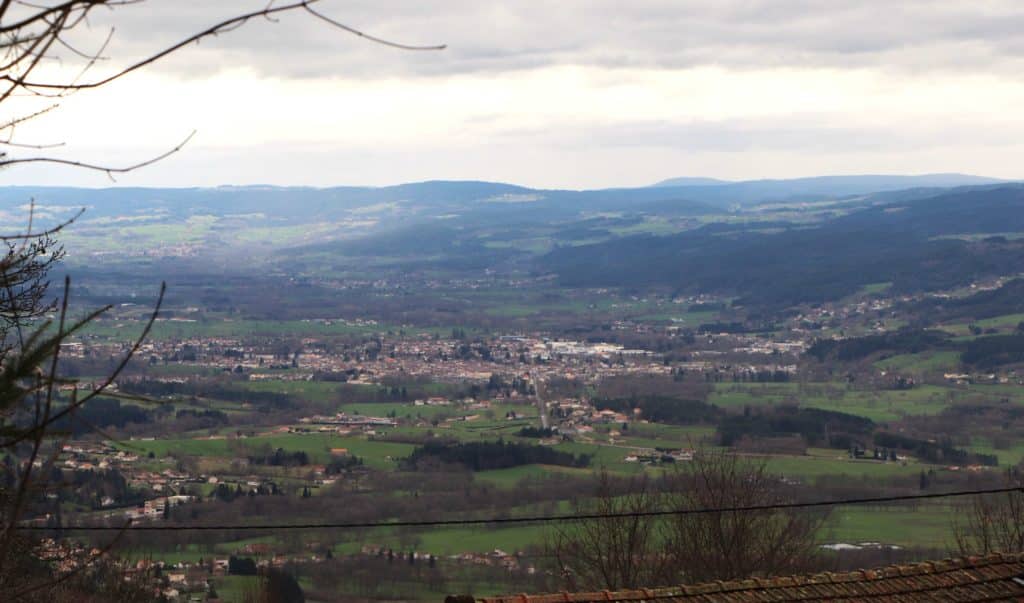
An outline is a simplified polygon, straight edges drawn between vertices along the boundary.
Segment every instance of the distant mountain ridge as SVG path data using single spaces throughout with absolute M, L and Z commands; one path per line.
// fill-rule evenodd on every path
M 702 178 L 676 178 L 658 182 L 651 188 L 667 188 L 684 189 L 696 198 L 706 201 L 733 198 L 733 203 L 743 205 L 760 202 L 779 201 L 820 196 L 840 197 L 915 188 L 945 188 L 1006 183 L 1006 180 L 956 173 L 938 173 L 921 175 L 834 175 L 787 179 L 765 179 L 733 182 L 723 181 L 704 183 Z
M 737 183 L 733 181 L 704 177 L 675 177 L 677 178 L 665 179 L 650 186 L 655 187 L 668 187 L 691 186 L 711 186 L 731 184 Z
M 24 219 L 27 200 L 37 201 L 36 228 L 56 223 L 86 206 L 88 211 L 69 233 L 71 243 L 99 253 L 122 252 L 126 258 L 194 258 L 196 265 L 245 257 L 247 263 L 276 270 L 301 266 L 313 275 L 329 264 L 336 273 L 370 274 L 381 265 L 394 274 L 433 272 L 451 275 L 509 274 L 553 277 L 568 287 L 653 287 L 685 292 L 716 292 L 733 296 L 739 305 L 776 308 L 835 299 L 874 283 L 891 281 L 894 294 L 963 286 L 976 277 L 1019 274 L 1024 263 L 1024 183 L 989 184 L 989 179 L 956 175 L 922 177 L 837 177 L 692 186 L 626 188 L 585 191 L 535 189 L 512 184 L 470 181 L 432 181 L 384 187 L 278 187 L 261 185 L 206 188 L 124 188 L 0 187 L 0 221 L 13 225 Z M 921 186 L 873 193 L 850 192 L 897 183 Z M 953 188 L 938 186 L 966 178 L 972 184 Z
M 685 178 L 668 180 L 650 187 L 579 190 L 539 189 L 512 184 L 481 181 L 427 181 L 380 187 L 342 186 L 324 188 L 302 187 L 282 187 L 263 185 L 178 188 L 148 188 L 134 187 L 94 189 L 64 187 L 26 186 L 0 188 L 0 211 L 16 208 L 33 199 L 41 205 L 90 207 L 91 218 L 155 210 L 178 216 L 208 212 L 225 213 L 263 213 L 276 218 L 294 219 L 297 209 L 308 215 L 319 212 L 331 215 L 337 212 L 390 203 L 402 204 L 418 211 L 438 212 L 471 210 L 495 214 L 516 213 L 523 204 L 560 214 L 576 211 L 631 211 L 653 204 L 682 213 L 699 214 L 731 207 L 778 201 L 832 199 L 908 188 L 945 188 L 967 185 L 984 185 L 1004 182 L 996 179 L 960 174 L 933 174 L 917 176 L 827 176 L 781 180 L 761 180 L 729 182 L 706 178 Z

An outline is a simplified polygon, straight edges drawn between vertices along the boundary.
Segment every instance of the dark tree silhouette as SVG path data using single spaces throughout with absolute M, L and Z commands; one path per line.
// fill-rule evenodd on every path
M 1005 486 L 1019 488 L 1010 492 L 975 496 L 956 516 L 953 525 L 957 549 L 963 555 L 981 555 L 996 552 L 1017 552 L 1024 551 L 1024 480 L 1018 470 L 1011 469 L 1005 474 Z
M 826 515 L 784 510 L 687 513 L 691 511 L 783 503 L 791 501 L 782 483 L 767 471 L 764 463 L 745 460 L 725 452 L 698 451 L 691 462 L 677 463 L 675 473 L 656 483 L 645 476 L 618 483 L 605 473 L 599 477 L 593 497 L 573 502 L 575 514 L 590 516 L 614 515 L 570 522 L 554 526 L 548 547 L 569 590 L 639 588 L 794 573 L 810 570 L 818 564 L 815 533 Z

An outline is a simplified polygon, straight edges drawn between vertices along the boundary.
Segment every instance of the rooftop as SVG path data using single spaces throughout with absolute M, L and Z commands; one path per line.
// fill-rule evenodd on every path
M 953 602 L 1008 601 L 1024 601 L 1024 552 L 933 561 L 840 573 L 823 573 L 799 576 L 753 579 L 654 589 L 530 595 L 522 594 L 478 599 L 479 603 L 576 603 L 630 601 L 689 602 L 724 602 L 729 603 L 807 601 L 872 602 L 905 602 L 925 600 L 940 600 Z

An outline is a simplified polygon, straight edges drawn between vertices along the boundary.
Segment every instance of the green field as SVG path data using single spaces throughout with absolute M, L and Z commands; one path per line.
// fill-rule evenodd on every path
M 860 390 L 838 383 L 820 383 L 802 384 L 792 383 L 762 384 L 717 384 L 708 402 L 724 408 L 742 408 L 786 403 L 862 416 L 881 423 L 897 420 L 906 415 L 932 415 L 940 412 L 955 402 L 964 400 L 985 390 L 923 385 L 907 390 Z
M 224 601 L 230 603 L 243 601 L 246 593 L 251 591 L 257 587 L 257 578 L 254 576 L 222 576 L 214 579 L 214 586 L 219 597 Z
M 492 484 L 500 488 L 509 489 L 516 488 L 524 479 L 535 480 L 554 479 L 561 475 L 566 475 L 581 478 L 588 478 L 592 476 L 592 470 L 586 469 L 540 465 L 526 465 L 516 467 L 476 472 L 473 479 Z
M 960 354 L 954 351 L 936 351 L 897 355 L 875 362 L 875 366 L 883 370 L 920 375 L 928 372 L 953 371 L 959 366 Z
M 361 457 L 368 466 L 386 469 L 395 468 L 398 459 L 408 456 L 414 447 L 405 443 L 370 440 L 357 436 L 342 436 L 323 434 L 284 434 L 232 439 L 183 439 L 131 440 L 128 444 L 135 450 L 145 453 L 152 452 L 159 458 L 171 453 L 216 458 L 235 458 L 240 449 L 254 449 L 265 446 L 274 449 L 281 448 L 290 452 L 302 451 L 307 453 L 313 462 L 323 463 L 330 460 L 330 448 L 347 448 L 350 454 Z
M 1024 461 L 1024 442 L 1018 441 L 1014 441 L 1010 445 L 997 448 L 992 442 L 984 438 L 977 437 L 972 439 L 971 445 L 967 448 L 976 453 L 996 455 L 998 458 L 1000 466 L 1011 467 L 1017 466 Z
M 865 294 L 875 294 L 882 293 L 886 291 L 891 288 L 893 283 L 891 282 L 883 282 L 867 284 L 862 287 L 861 292 Z
M 972 325 L 979 327 L 984 330 L 993 329 L 1003 334 L 1014 332 L 1019 324 L 1024 321 L 1024 314 L 1010 314 L 969 322 L 941 325 L 941 329 L 959 337 L 970 338 L 974 337 L 971 332 L 969 327 Z
M 914 507 L 892 505 L 886 506 L 856 506 L 838 507 L 833 510 L 824 525 L 819 537 L 823 542 L 838 543 L 848 543 L 877 542 L 902 546 L 927 547 L 949 550 L 954 543 L 953 532 L 957 509 L 953 506 L 934 504 Z
M 343 389 L 342 384 L 330 382 L 297 380 L 288 381 L 278 380 L 265 380 L 263 381 L 248 381 L 239 383 L 237 387 L 250 391 L 294 395 L 303 399 L 316 402 L 326 402 L 340 399 L 340 393 Z
M 885 478 L 897 476 L 911 476 L 919 474 L 923 466 L 916 463 L 881 462 L 863 459 L 849 459 L 844 451 L 820 449 L 809 449 L 807 456 L 772 456 L 766 458 L 768 470 L 773 473 L 796 479 L 807 480 L 826 475 L 840 475 L 852 477 Z

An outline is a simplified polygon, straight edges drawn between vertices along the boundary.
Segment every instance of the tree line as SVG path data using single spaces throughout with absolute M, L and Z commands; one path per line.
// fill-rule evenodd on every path
M 480 471 L 507 468 L 531 464 L 541 464 L 574 467 L 588 467 L 592 456 L 585 454 L 575 455 L 546 446 L 509 442 L 499 440 L 492 442 L 429 442 L 415 449 L 404 462 L 405 467 L 412 470 L 449 465 L 460 465 L 473 471 Z

